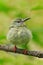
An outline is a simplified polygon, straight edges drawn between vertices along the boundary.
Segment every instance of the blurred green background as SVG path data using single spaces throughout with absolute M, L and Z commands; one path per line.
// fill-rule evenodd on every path
M 9 26 L 12 20 L 18 17 L 24 18 L 29 17 L 31 17 L 31 20 L 26 22 L 27 27 L 32 31 L 32 33 L 33 37 L 29 44 L 31 50 L 38 50 L 43 51 L 43 0 L 0 0 L 0 44 L 2 44 L 6 43 L 6 35 L 9 29 Z M 0 65 L 43 65 L 43 59 L 38 58 L 34 57 L 27 56 L 19 54 L 15 54 L 15 57 L 14 54 L 9 53 L 2 51 L 0 51 Z

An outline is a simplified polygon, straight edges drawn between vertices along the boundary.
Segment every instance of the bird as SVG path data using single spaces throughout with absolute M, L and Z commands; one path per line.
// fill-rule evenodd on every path
M 10 44 L 14 45 L 14 51 L 16 51 L 17 47 L 20 48 L 24 49 L 23 53 L 26 54 L 27 49 L 27 45 L 32 38 L 32 33 L 27 27 L 25 23 L 26 21 L 31 19 L 32 18 L 27 18 L 21 19 L 23 18 L 18 18 L 14 20 L 13 20 L 9 28 L 9 30 L 7 34 L 7 39 L 10 45 L 12 45 Z

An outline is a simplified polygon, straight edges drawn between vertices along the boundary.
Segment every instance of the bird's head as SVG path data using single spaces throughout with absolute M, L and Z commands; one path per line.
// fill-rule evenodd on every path
M 23 19 L 19 18 L 15 20 L 15 22 L 14 20 L 12 25 L 11 28 L 12 28 L 16 26 L 18 27 L 23 25 L 24 22 L 30 19 L 31 18 L 27 18 Z

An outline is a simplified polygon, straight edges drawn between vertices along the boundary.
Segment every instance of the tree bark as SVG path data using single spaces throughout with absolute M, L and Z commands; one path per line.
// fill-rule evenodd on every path
M 5 45 L 0 45 L 0 50 L 13 53 L 17 53 L 27 55 L 36 57 L 41 58 L 43 58 L 43 52 L 39 51 L 35 51 L 27 50 L 28 51 L 24 54 L 23 52 L 25 49 L 16 48 L 16 50 L 15 52 L 13 47 L 12 49 L 9 45 L 9 47 Z

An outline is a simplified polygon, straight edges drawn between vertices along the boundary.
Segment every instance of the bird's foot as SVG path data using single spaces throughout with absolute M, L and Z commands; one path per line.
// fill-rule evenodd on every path
M 17 49 L 16 44 L 13 49 L 14 51 L 15 53 Z
M 27 50 L 25 48 L 23 51 L 23 54 L 27 54 Z

